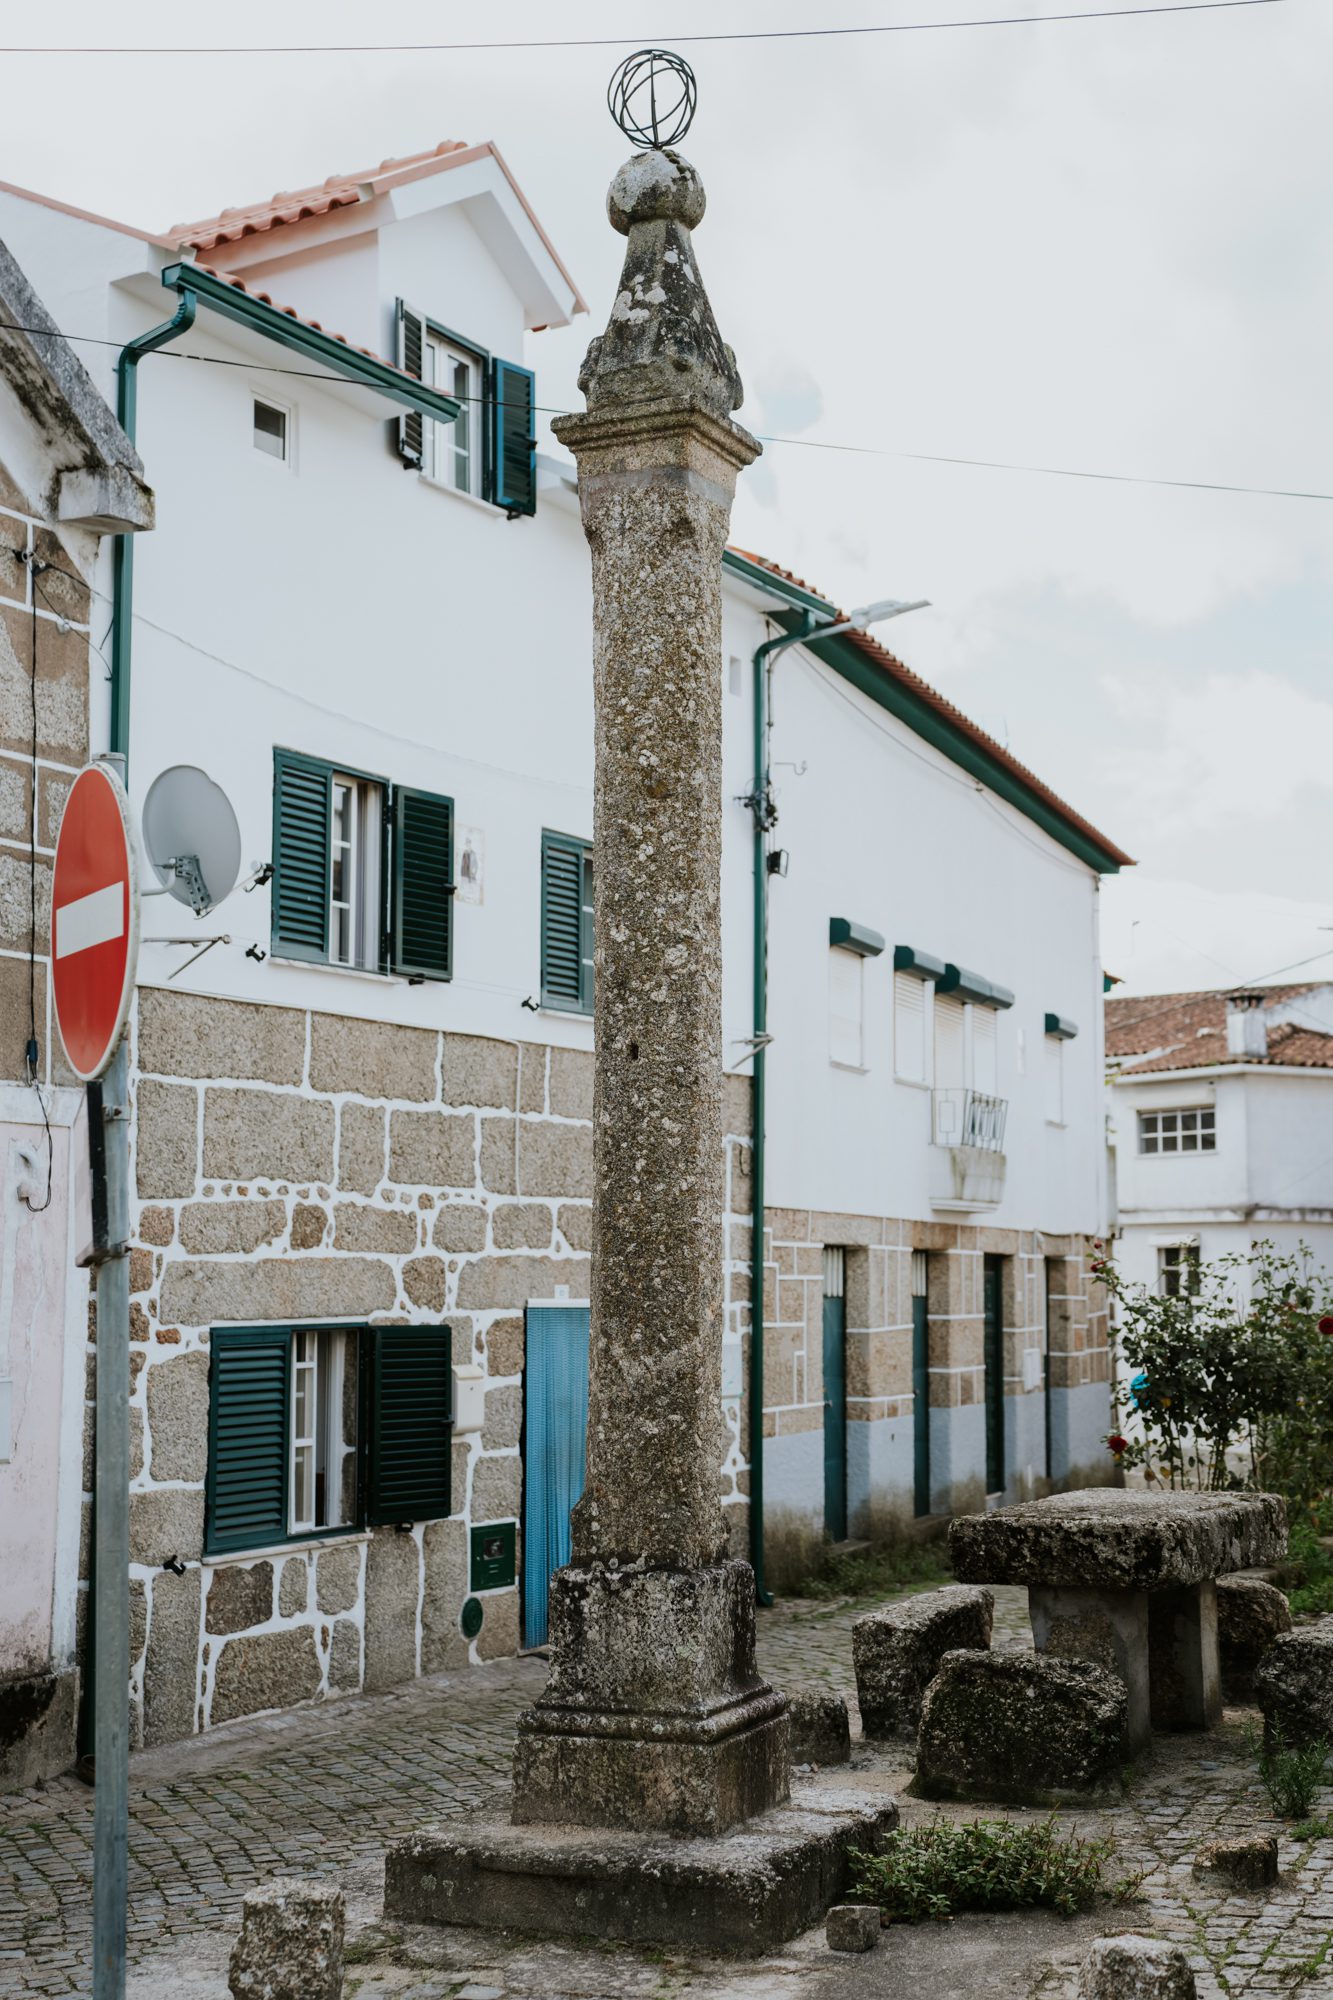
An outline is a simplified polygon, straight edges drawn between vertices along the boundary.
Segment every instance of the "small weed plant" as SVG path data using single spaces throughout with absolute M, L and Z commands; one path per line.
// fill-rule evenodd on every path
M 1333 1557 L 1323 1544 L 1314 1525 L 1307 1521 L 1299 1520 L 1291 1526 L 1285 1568 L 1290 1577 L 1288 1596 L 1294 1614 L 1321 1615 L 1333 1612 Z
M 927 1826 L 894 1832 L 880 1854 L 856 1854 L 856 1893 L 861 1900 L 876 1902 L 888 1920 L 907 1923 L 945 1919 L 957 1912 L 1047 1907 L 1067 1916 L 1088 1908 L 1104 1895 L 1127 1901 L 1137 1892 L 1139 1877 L 1108 1883 L 1105 1871 L 1115 1845 L 1110 1839 L 1088 1840 L 1061 1833 L 1054 1818 L 1030 1825 L 980 1820 L 962 1823 L 939 1820 Z
M 1291 1826 L 1290 1831 L 1293 1838 L 1301 1842 L 1312 1842 L 1325 1839 L 1333 1839 L 1333 1815 L 1302 1820 Z
M 1331 1753 L 1329 1744 L 1321 1739 L 1300 1746 L 1288 1744 L 1278 1727 L 1267 1741 L 1255 1730 L 1251 1735 L 1251 1745 L 1257 1756 L 1259 1773 L 1276 1815 L 1287 1820 L 1310 1824 L 1316 1794 L 1322 1782 Z

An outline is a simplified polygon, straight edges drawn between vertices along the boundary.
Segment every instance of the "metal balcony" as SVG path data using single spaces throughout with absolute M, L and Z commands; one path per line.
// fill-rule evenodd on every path
M 1007 1114 L 1007 1100 L 970 1089 L 949 1087 L 933 1090 L 933 1144 L 946 1147 L 965 1147 L 1002 1155 Z

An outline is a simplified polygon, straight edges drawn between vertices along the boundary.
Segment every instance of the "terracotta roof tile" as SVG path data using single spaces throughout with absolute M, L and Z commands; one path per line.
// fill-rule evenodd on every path
M 1015 757 L 869 634 L 852 631 L 842 635 L 894 681 L 915 695 L 1012 774 L 1025 787 L 1067 823 L 1121 866 L 1135 866 L 1134 860 L 1067 803 Z M 811 595 L 823 598 L 823 594 L 783 567 L 752 551 L 736 548 L 734 553 Z M 846 612 L 836 611 L 836 618 L 845 618 Z
M 1106 1051 L 1119 1076 L 1135 1076 L 1240 1063 L 1263 1063 L 1274 1067 L 1333 1068 L 1333 1036 L 1297 1020 L 1276 1021 L 1269 1026 L 1265 1057 L 1234 1055 L 1227 1050 L 1226 1005 L 1229 988 L 1162 995 L 1112 996 L 1105 999 Z M 1266 1006 L 1296 999 L 1329 983 L 1305 982 L 1263 988 Z
M 179 247 L 204 251 L 304 219 L 325 215 L 337 208 L 356 205 L 367 188 L 379 191 L 380 185 L 469 149 L 467 142 L 447 140 L 426 151 L 382 162 L 377 166 L 349 174 L 331 175 L 321 184 L 301 190 L 276 193 L 267 200 L 224 210 L 219 214 L 197 222 L 173 224 L 166 234 Z

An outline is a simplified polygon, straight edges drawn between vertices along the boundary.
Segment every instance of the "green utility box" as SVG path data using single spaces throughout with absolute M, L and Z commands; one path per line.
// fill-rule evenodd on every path
M 516 1522 L 510 1521 L 496 1524 L 474 1526 L 471 1531 L 470 1587 L 474 1592 L 513 1586 L 516 1576 Z

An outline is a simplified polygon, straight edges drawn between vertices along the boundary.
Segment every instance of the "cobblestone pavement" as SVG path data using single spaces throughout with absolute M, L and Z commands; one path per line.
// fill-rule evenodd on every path
M 1196 1848 L 1223 1831 L 1273 1830 L 1238 1718 L 1215 1735 L 1162 1740 L 1122 1805 L 1097 1815 L 1066 1816 L 1081 1831 L 1115 1834 L 1119 1868 L 1144 1871 L 1142 1902 L 1070 1926 L 1050 1917 L 960 1920 L 946 1927 L 894 1932 L 866 1959 L 831 1961 L 816 1934 L 748 1967 L 686 1964 L 661 1954 L 504 1944 L 482 1934 L 378 1932 L 379 1854 L 387 1838 L 419 1821 L 456 1812 L 495 1793 L 507 1780 L 513 1718 L 542 1685 L 543 1662 L 527 1658 L 234 1728 L 136 1757 L 131 1765 L 130 1954 L 141 1999 L 208 2000 L 225 1993 L 225 1955 L 244 1890 L 276 1872 L 340 1878 L 347 1886 L 357 1939 L 348 2000 L 507 2000 L 508 1995 L 690 1995 L 692 2000 L 813 2000 L 912 1989 L 916 2000 L 986 1992 L 1067 2000 L 1086 1936 L 1103 1929 L 1152 1928 L 1184 1942 L 1197 1968 L 1201 2000 L 1278 1995 L 1327 2000 L 1333 1991 L 1333 1841 L 1281 1843 L 1282 1883 L 1270 1897 L 1223 1897 L 1189 1872 Z M 0 1800 L 0 1996 L 88 1994 L 90 1985 L 92 1794 L 71 1778 Z M 830 1686 L 852 1695 L 850 1625 L 867 1605 L 788 1603 L 761 1617 L 761 1661 L 780 1686 Z M 1022 1592 L 998 1592 L 996 1644 L 1028 1644 Z M 904 1799 L 905 1824 L 936 1810 Z

